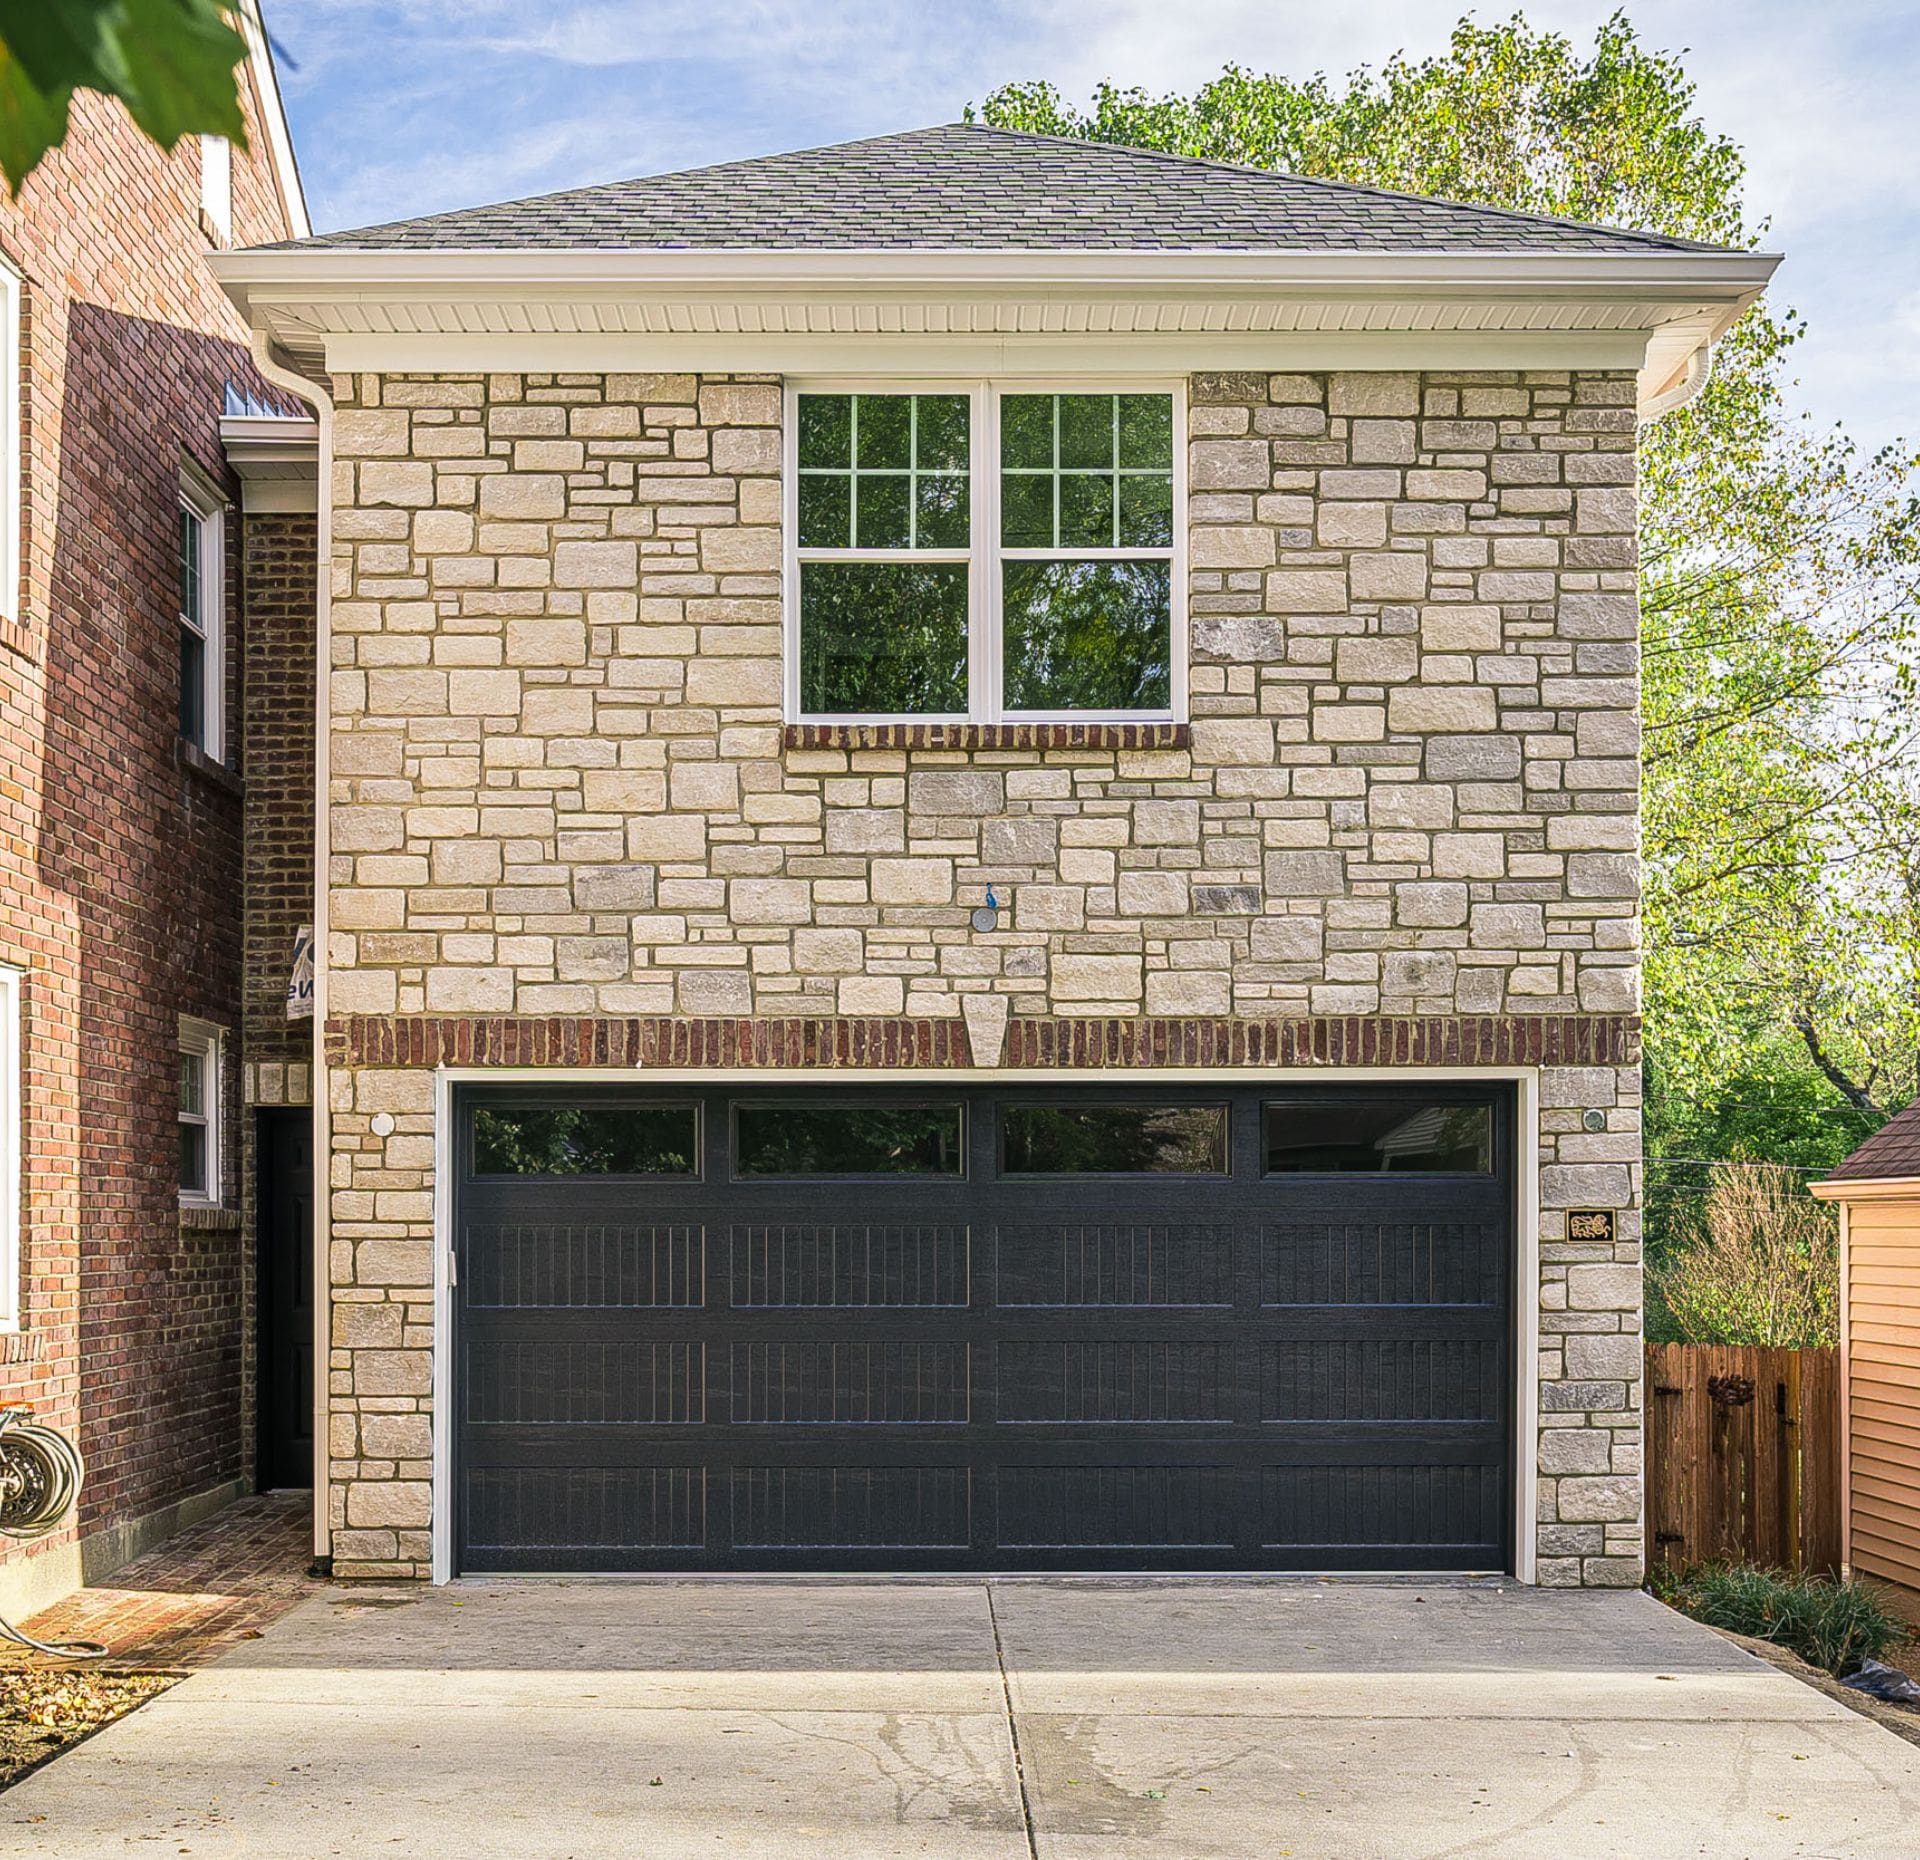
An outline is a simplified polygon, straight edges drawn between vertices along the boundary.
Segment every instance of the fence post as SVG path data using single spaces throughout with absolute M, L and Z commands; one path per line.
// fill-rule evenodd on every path
M 1778 1535 L 1788 1567 L 1797 1575 L 1805 1572 L 1805 1547 L 1801 1521 L 1803 1513 L 1804 1469 L 1802 1463 L 1803 1431 L 1800 1425 L 1802 1380 L 1800 1352 L 1786 1352 L 1774 1383 L 1779 1469 L 1777 1484 Z

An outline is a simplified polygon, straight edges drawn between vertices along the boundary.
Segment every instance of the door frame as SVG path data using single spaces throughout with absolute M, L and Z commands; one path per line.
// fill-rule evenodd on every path
M 452 1272 L 458 1144 L 456 1088 L 469 1085 L 537 1085 L 560 1091 L 573 1087 L 679 1085 L 792 1087 L 804 1083 L 858 1085 L 909 1083 L 925 1086 L 1027 1086 L 1210 1084 L 1246 1089 L 1393 1083 L 1506 1083 L 1514 1086 L 1513 1427 L 1513 1579 L 1530 1586 L 1537 1581 L 1535 1531 L 1539 1418 L 1539 1069 L 1534 1067 L 835 1067 L 823 1076 L 767 1067 L 657 1067 L 441 1066 L 434 1070 L 433 1282 L 431 1543 L 433 1584 L 452 1582 L 454 1542 L 454 1402 L 457 1385 Z M 760 1580 L 765 1578 L 712 1574 L 701 1581 Z M 621 1580 L 680 1580 L 686 1578 L 641 1576 Z M 889 1581 L 883 1574 L 857 1580 Z

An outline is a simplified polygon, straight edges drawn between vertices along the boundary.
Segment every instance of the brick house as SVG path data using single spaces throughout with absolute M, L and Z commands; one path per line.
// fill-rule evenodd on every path
M 1628 1585 L 1641 1574 L 1635 452 L 1637 424 L 1683 401 L 1775 262 L 1750 253 L 965 125 L 428 218 L 218 257 L 215 268 L 270 354 L 321 404 L 321 528 L 332 569 L 316 650 L 328 673 L 316 838 L 328 1413 L 320 1546 L 341 1576 L 551 1569 L 1498 1569 L 1550 1585 Z
M 250 147 L 191 137 L 165 156 L 100 96 L 76 95 L 69 138 L 0 209 L 0 1036 L 0 1401 L 23 1402 L 79 1439 L 89 1470 L 74 1527 L 24 1551 L 0 1538 L 0 1613 L 19 1617 L 249 1488 L 255 1478 L 250 1356 L 255 1276 L 245 1211 L 250 1147 L 239 1062 L 243 986 L 242 849 L 246 747 L 240 696 L 257 551 L 279 547 L 247 517 L 247 485 L 222 440 L 225 415 L 251 408 L 253 425 L 311 427 L 253 368 L 248 333 L 205 264 L 208 252 L 305 233 L 306 215 L 258 17 L 249 9 L 241 91 Z M 311 631 L 311 574 L 302 590 Z

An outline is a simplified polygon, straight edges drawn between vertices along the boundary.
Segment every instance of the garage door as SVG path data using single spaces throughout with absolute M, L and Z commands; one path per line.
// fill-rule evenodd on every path
M 1457 1087 L 1350 1090 L 931 1090 L 919 1083 L 888 1088 L 771 1086 L 468 1093 L 461 1096 L 456 1278 L 458 1566 L 467 1571 L 1506 1568 L 1511 1534 L 1513 1144 L 1506 1097 Z

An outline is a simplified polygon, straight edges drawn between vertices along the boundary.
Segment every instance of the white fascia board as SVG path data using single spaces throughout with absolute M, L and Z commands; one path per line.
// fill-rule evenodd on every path
M 1920 1200 L 1920 1176 L 1824 1179 L 1807 1183 L 1807 1190 L 1815 1198 L 1834 1201 Z
M 257 289 L 284 296 L 313 290 L 436 295 L 452 290 L 497 294 L 504 285 L 530 286 L 536 298 L 588 289 L 754 292 L 823 287 L 890 293 L 910 285 L 943 290 L 967 284 L 989 290 L 1048 284 L 1081 291 L 1104 286 L 1123 294 L 1178 285 L 1201 290 L 1224 288 L 1405 291 L 1419 285 L 1450 295 L 1531 293 L 1734 298 L 1762 290 L 1779 262 L 1779 255 L 1744 253 L 1385 253 L 1371 250 L 1151 251 L 689 250 L 365 250 L 312 247 L 262 248 L 209 255 L 217 277 L 243 304 Z

